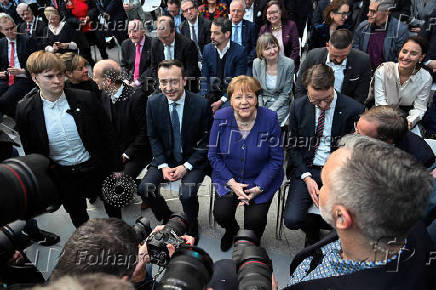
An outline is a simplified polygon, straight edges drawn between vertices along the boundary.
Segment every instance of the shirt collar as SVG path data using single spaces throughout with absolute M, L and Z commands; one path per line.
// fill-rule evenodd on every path
M 12 39 L 7 38 L 8 42 L 8 43 L 12 42 L 16 43 L 16 39 L 10 40 Z
M 172 48 L 174 48 L 175 42 L 175 37 L 172 43 L 168 45 L 164 45 L 164 46 L 168 46 Z
M 121 96 L 124 86 L 124 84 L 122 84 L 119 89 L 115 92 L 115 94 L 111 96 L 112 103 L 115 103 Z
M 326 61 L 326 65 L 333 66 L 340 66 L 340 67 L 345 69 L 347 64 L 347 58 L 344 60 L 343 60 L 341 64 L 336 64 L 330 60 L 330 54 L 328 53 Z
M 221 59 L 223 58 L 223 57 L 226 53 L 230 47 L 230 43 L 231 41 L 229 40 L 226 46 L 222 51 L 222 53 L 216 46 L 216 49 Z
M 43 97 L 40 91 L 40 97 L 43 103 L 51 109 L 52 109 L 56 106 L 62 104 L 65 100 L 66 102 L 66 96 L 64 92 L 64 90 L 61 95 L 58 99 L 54 101 L 50 101 L 44 98 Z
M 176 101 L 170 100 L 168 100 L 168 104 L 170 105 L 174 103 L 178 104 L 179 105 L 184 105 L 186 93 L 185 94 L 185 90 L 184 90 L 182 95 L 180 99 Z
M 198 17 L 199 17 L 198 15 L 194 23 L 195 24 L 191 24 L 188 20 L 188 24 L 191 26 L 197 27 L 198 25 Z
M 241 20 L 238 24 L 234 24 L 232 21 L 232 27 L 236 27 L 237 26 L 239 28 L 243 27 L 242 26 L 242 24 L 243 20 Z

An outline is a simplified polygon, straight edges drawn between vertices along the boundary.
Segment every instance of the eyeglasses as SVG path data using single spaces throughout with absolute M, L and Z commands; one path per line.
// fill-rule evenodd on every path
M 272 15 L 277 14 L 281 11 L 277 10 L 273 10 L 275 11 L 267 11 L 267 15 Z
M 329 103 L 334 99 L 334 94 L 330 95 L 320 100 L 316 100 L 312 97 L 308 95 L 308 99 L 310 103 L 316 106 L 319 106 L 322 102 Z
M 195 9 L 195 7 L 193 6 L 190 7 L 183 10 L 182 9 L 182 13 L 186 13 L 190 11 Z
M 334 14 L 339 15 L 343 18 L 348 18 L 350 16 L 350 12 L 333 12 Z

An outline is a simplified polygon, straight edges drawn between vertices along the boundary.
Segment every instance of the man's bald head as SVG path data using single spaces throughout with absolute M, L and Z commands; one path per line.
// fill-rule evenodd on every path
M 101 60 L 96 63 L 93 70 L 93 78 L 101 90 L 111 93 L 114 88 L 114 86 L 119 87 L 123 82 L 123 75 L 122 70 L 119 64 L 113 60 L 108 59 L 106 60 Z

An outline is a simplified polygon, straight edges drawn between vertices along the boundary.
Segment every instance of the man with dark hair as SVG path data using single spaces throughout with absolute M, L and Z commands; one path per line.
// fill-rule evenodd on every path
M 202 63 L 201 80 L 201 94 L 208 99 L 213 112 L 219 109 L 227 100 L 227 86 L 233 77 L 246 74 L 247 70 L 247 57 L 242 46 L 230 40 L 232 29 L 232 24 L 230 20 L 226 18 L 217 18 L 213 20 L 211 28 L 211 43 L 205 46 Z
M 125 76 L 129 81 L 131 86 L 142 87 L 145 92 L 149 95 L 154 90 L 152 80 L 150 78 L 152 77 L 151 66 L 151 59 L 152 55 L 151 50 L 151 38 L 146 35 L 142 20 L 133 20 L 128 22 L 128 33 L 129 39 L 126 39 L 121 45 L 121 66 L 123 69 Z
M 4 13 L 0 13 L 0 32 L 4 34 L 4 38 L 0 39 L 0 114 L 6 114 L 14 118 L 17 103 L 22 98 L 35 86 L 31 79 L 26 74 L 26 60 L 32 52 L 37 51 L 37 45 L 33 39 L 17 33 L 17 27 L 14 21 L 10 15 Z
M 353 131 L 353 125 L 358 119 L 359 114 L 364 111 L 364 106 L 348 97 L 334 90 L 335 75 L 332 69 L 326 64 L 318 64 L 307 69 L 303 75 L 302 80 L 307 89 L 307 96 L 296 99 L 291 105 L 289 121 L 288 160 L 287 175 L 291 183 L 284 213 L 284 223 L 288 228 L 293 230 L 302 229 L 306 234 L 306 244 L 312 244 L 319 239 L 319 219 L 307 214 L 308 209 L 314 204 L 318 208 L 318 199 L 319 189 L 322 185 L 320 173 L 328 157 L 337 147 L 337 142 L 339 138 Z
M 122 71 L 118 63 L 112 60 L 101 60 L 94 66 L 93 75 L 94 80 L 102 91 L 101 102 L 108 116 L 111 121 L 115 137 L 119 144 L 123 166 L 123 173 L 135 179 L 141 171 L 150 162 L 151 157 L 146 128 L 146 109 L 147 97 L 143 90 L 133 88 L 123 83 L 123 78 Z
M 243 19 L 245 12 L 245 4 L 244 0 L 233 0 L 230 5 L 230 19 L 232 22 L 232 41 L 241 45 L 244 49 L 247 60 L 247 71 L 245 74 L 252 77 L 252 71 L 253 61 L 256 57 L 256 47 L 257 35 L 255 31 L 255 25 L 251 22 L 247 20 Z
M 403 112 L 396 108 L 389 106 L 378 106 L 372 108 L 361 115 L 355 129 L 356 133 L 378 139 L 393 145 L 400 149 L 401 149 L 415 157 L 424 167 L 431 167 L 435 161 L 435 157 L 433 152 L 429 145 L 419 136 L 409 131 L 407 120 Z
M 160 63 L 158 68 L 159 86 L 162 93 L 151 96 L 147 103 L 147 131 L 153 155 L 153 159 L 139 187 L 138 191 L 145 203 L 150 206 L 157 219 L 166 223 L 171 215 L 171 211 L 158 189 L 161 183 L 165 181 L 172 182 L 180 180 L 181 184 L 179 191 L 179 197 L 184 211 L 192 224 L 190 234 L 198 240 L 198 215 L 199 207 L 197 195 L 198 189 L 206 174 L 208 168 L 207 151 L 208 138 L 211 125 L 211 115 L 207 100 L 184 89 L 186 82 L 182 65 L 178 60 L 165 60 Z
M 27 68 L 39 89 L 32 90 L 17 106 L 16 119 L 16 126 L 20 136 L 22 145 L 26 154 L 38 153 L 51 159 L 52 176 L 58 187 L 64 208 L 69 214 L 74 226 L 78 227 L 89 219 L 87 211 L 86 197 L 93 198 L 101 191 L 102 180 L 109 174 L 120 169 L 121 165 L 120 154 L 114 145 L 111 125 L 101 105 L 91 92 L 82 90 L 70 89 L 64 89 L 65 75 L 65 65 L 63 61 L 52 53 L 41 50 L 30 55 L 26 63 Z M 116 214 L 111 212 L 112 207 L 108 206 L 106 210 L 110 217 Z
M 160 16 L 157 21 L 157 36 L 159 37 L 153 39 L 151 47 L 153 52 L 151 60 L 151 66 L 153 71 L 153 75 L 155 79 L 158 77 L 158 66 L 161 61 L 166 60 L 177 60 L 181 62 L 185 70 L 186 76 L 188 79 L 188 89 L 197 93 L 198 89 L 197 81 L 200 75 L 200 71 L 198 65 L 198 50 L 194 42 L 189 38 L 187 38 L 176 31 L 174 20 L 169 16 Z
M 434 253 L 435 248 L 430 239 L 421 220 L 424 215 L 432 185 L 431 175 L 410 155 L 384 142 L 360 135 L 355 134 L 344 137 L 341 141 L 341 147 L 330 155 L 322 172 L 323 186 L 319 192 L 319 208 L 321 215 L 336 231 L 315 245 L 305 249 L 296 255 L 290 266 L 291 275 L 287 289 L 354 289 L 358 290 L 375 289 L 433 289 L 436 283 Z
M 181 5 L 180 0 L 168 0 L 167 3 L 167 15 L 169 15 L 173 18 L 176 30 L 176 32 L 180 33 L 180 26 L 181 24 L 185 19 L 182 13 L 181 9 Z
M 138 251 L 138 242 L 133 228 L 120 219 L 111 218 L 107 219 L 92 219 L 81 226 L 75 231 L 65 244 L 62 252 L 50 278 L 53 282 L 66 275 L 77 276 L 98 272 L 113 275 L 121 278 L 126 277 L 130 278 L 134 272 Z M 95 259 L 102 259 L 98 264 Z
M 409 36 L 409 31 L 407 26 L 396 18 L 390 16 L 391 11 L 395 6 L 394 0 L 371 0 L 369 7 L 368 19 L 359 24 L 355 31 L 354 36 L 353 47 L 367 53 L 370 57 L 372 71 L 375 70 L 381 63 L 389 61 L 397 62 L 398 58 L 399 52 L 405 41 Z
M 371 75 L 371 69 L 368 55 L 356 49 L 352 49 L 352 32 L 345 29 L 340 29 L 333 32 L 325 48 L 316 48 L 309 51 L 305 60 L 301 65 L 296 83 L 296 87 L 295 92 L 296 98 L 306 96 L 306 89 L 302 81 L 302 76 L 307 69 L 316 64 L 325 64 L 331 67 L 335 74 L 335 83 L 334 88 L 339 92 L 352 98 L 363 104 L 368 95 Z
M 198 7 L 195 0 L 182 0 L 181 5 L 181 10 L 186 20 L 181 23 L 180 30 L 181 34 L 190 39 L 195 43 L 198 50 L 199 60 L 201 62 L 204 46 L 210 42 L 210 30 L 211 22 L 206 18 L 198 15 Z

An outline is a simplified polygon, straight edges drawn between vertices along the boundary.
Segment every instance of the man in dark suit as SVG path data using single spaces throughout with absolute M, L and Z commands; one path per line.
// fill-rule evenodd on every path
M 181 11 L 181 4 L 180 0 L 168 0 L 167 2 L 166 15 L 170 15 L 174 20 L 176 29 L 176 32 L 180 33 L 180 27 L 181 23 L 185 20 L 184 16 Z
M 253 61 L 256 57 L 256 47 L 257 35 L 255 31 L 255 27 L 254 23 L 243 19 L 245 12 L 245 4 L 244 0 L 233 0 L 230 5 L 230 18 L 232 22 L 232 41 L 239 44 L 244 48 L 244 52 L 247 57 L 247 71 L 245 75 L 252 76 L 252 69 Z
M 298 31 L 299 37 L 302 38 L 307 23 L 308 27 L 308 31 L 310 31 L 311 27 L 312 14 L 313 6 L 312 1 L 302 0 L 289 0 L 284 2 L 284 4 L 288 15 L 288 19 L 295 21 Z M 330 0 L 327 1 L 330 2 Z
M 205 46 L 202 64 L 201 94 L 208 99 L 213 112 L 219 109 L 227 100 L 227 86 L 233 77 L 246 74 L 247 66 L 246 56 L 244 52 L 244 48 L 238 44 L 231 41 L 231 37 L 232 25 L 230 20 L 225 18 L 217 18 L 213 20 L 211 28 L 211 43 Z
M 122 154 L 120 157 L 123 164 L 123 173 L 135 179 L 151 160 L 151 151 L 147 137 L 146 122 L 146 108 L 147 96 L 143 90 L 139 88 L 133 88 L 123 83 L 123 76 L 121 68 L 118 63 L 112 60 L 100 60 L 94 67 L 93 74 L 93 78 L 102 92 L 100 100 L 111 122 L 115 137 L 118 142 L 119 150 Z M 121 217 L 121 212 L 119 208 L 119 214 Z
M 17 105 L 16 126 L 20 135 L 22 145 L 26 154 L 38 153 L 51 159 L 52 176 L 59 189 L 64 208 L 68 212 L 75 227 L 79 227 L 89 219 L 87 211 L 86 197 L 94 197 L 101 189 L 101 182 L 107 175 L 115 171 L 119 171 L 121 163 L 120 155 L 114 145 L 111 125 L 101 105 L 89 91 L 70 89 L 64 89 L 65 73 L 65 63 L 52 53 L 41 50 L 30 55 L 27 61 L 27 68 L 31 74 L 32 78 L 39 88 L 32 91 Z M 121 218 L 111 211 L 112 207 L 105 205 L 108 215 Z
M 419 136 L 409 131 L 407 119 L 404 114 L 400 109 L 389 106 L 378 106 L 372 108 L 361 115 L 355 129 L 356 133 L 360 134 L 384 141 L 410 154 L 424 166 L 428 168 L 432 166 L 435 160 L 434 153 L 426 141 Z
M 197 92 L 197 81 L 200 75 L 200 71 L 198 65 L 198 51 L 194 42 L 188 38 L 180 34 L 175 31 L 174 20 L 168 16 L 160 16 L 157 21 L 157 36 L 159 37 L 152 40 L 152 50 L 151 65 L 155 80 L 157 76 L 157 70 L 159 63 L 163 60 L 178 60 L 182 63 L 185 70 L 185 74 L 188 79 L 188 89 Z
M 291 105 L 289 121 L 288 160 L 287 175 L 291 183 L 284 214 L 284 223 L 290 229 L 294 230 L 301 229 L 306 232 L 306 244 L 312 244 L 319 239 L 319 231 L 320 223 L 318 219 L 306 213 L 313 203 L 318 208 L 318 196 L 322 183 L 320 177 L 321 171 L 328 157 L 337 147 L 337 141 L 343 136 L 354 131 L 354 124 L 364 110 L 364 106 L 352 99 L 335 91 L 334 86 L 335 76 L 333 70 L 325 64 L 317 64 L 306 70 L 302 80 L 307 88 L 307 96 L 295 100 Z
M 18 25 L 18 32 L 26 35 L 34 39 L 38 45 L 40 42 L 40 48 L 42 48 L 43 37 L 45 37 L 44 32 L 47 26 L 47 24 L 42 21 L 37 19 L 34 15 L 32 10 L 28 4 L 24 3 L 20 3 L 17 7 L 17 12 L 24 22 Z
M 198 17 L 198 7 L 194 0 L 182 0 L 181 5 L 181 9 L 184 16 L 186 20 L 182 22 L 180 28 L 181 34 L 190 39 L 195 43 L 198 49 L 199 61 L 201 61 L 204 47 L 206 44 L 210 43 L 210 30 L 211 22 L 207 18 L 203 17 Z
M 256 0 L 258 1 L 250 0 L 244 0 L 246 5 L 245 10 L 244 19 L 253 22 L 255 25 L 256 35 L 258 35 L 261 26 L 265 24 L 266 22 L 266 17 L 264 17 L 263 12 L 265 8 L 268 1 L 269 0 Z
M 123 1 L 103 0 L 96 0 L 96 7 L 107 21 L 108 29 L 107 31 L 113 35 L 117 39 L 118 43 L 122 43 L 127 37 L 127 34 L 125 29 L 125 25 L 127 18 L 127 16 L 123 8 Z
M 30 38 L 24 35 L 17 34 L 17 28 L 13 20 L 8 14 L 0 13 L 0 31 L 6 36 L 0 40 L 0 114 L 6 114 L 13 117 L 15 114 L 15 109 L 18 101 L 34 87 L 34 83 L 32 81 L 26 74 L 26 61 L 30 54 L 37 49 L 35 42 Z
M 121 66 L 123 69 L 125 75 L 129 81 L 131 86 L 138 87 L 143 87 L 144 91 L 150 94 L 153 90 L 153 80 L 151 77 L 151 38 L 146 36 L 144 27 L 142 21 L 138 20 L 131 20 L 128 25 L 128 32 L 129 38 L 124 41 L 121 46 Z
M 296 98 L 305 96 L 307 91 L 302 82 L 302 76 L 307 69 L 316 64 L 326 64 L 334 70 L 335 74 L 335 88 L 337 92 L 348 96 L 363 104 L 368 95 L 371 76 L 371 69 L 368 55 L 356 49 L 351 48 L 353 39 L 352 32 L 345 29 L 339 29 L 332 33 L 326 48 L 317 48 L 310 51 L 305 60 L 301 65 L 296 83 L 296 88 L 295 92 Z
M 203 180 L 208 167 L 207 150 L 209 131 L 211 124 L 211 115 L 207 100 L 199 96 L 183 90 L 186 82 L 181 63 L 177 60 L 165 60 L 160 63 L 158 69 L 159 85 L 162 93 L 151 96 L 148 101 L 146 114 L 147 122 L 147 131 L 153 155 L 153 159 L 138 189 L 139 193 L 146 204 L 150 206 L 157 219 L 166 223 L 171 215 L 171 211 L 165 201 L 156 188 L 164 181 L 181 181 L 179 196 L 184 211 L 193 224 L 189 234 L 198 239 L 198 213 L 199 207 L 197 193 L 199 186 Z

